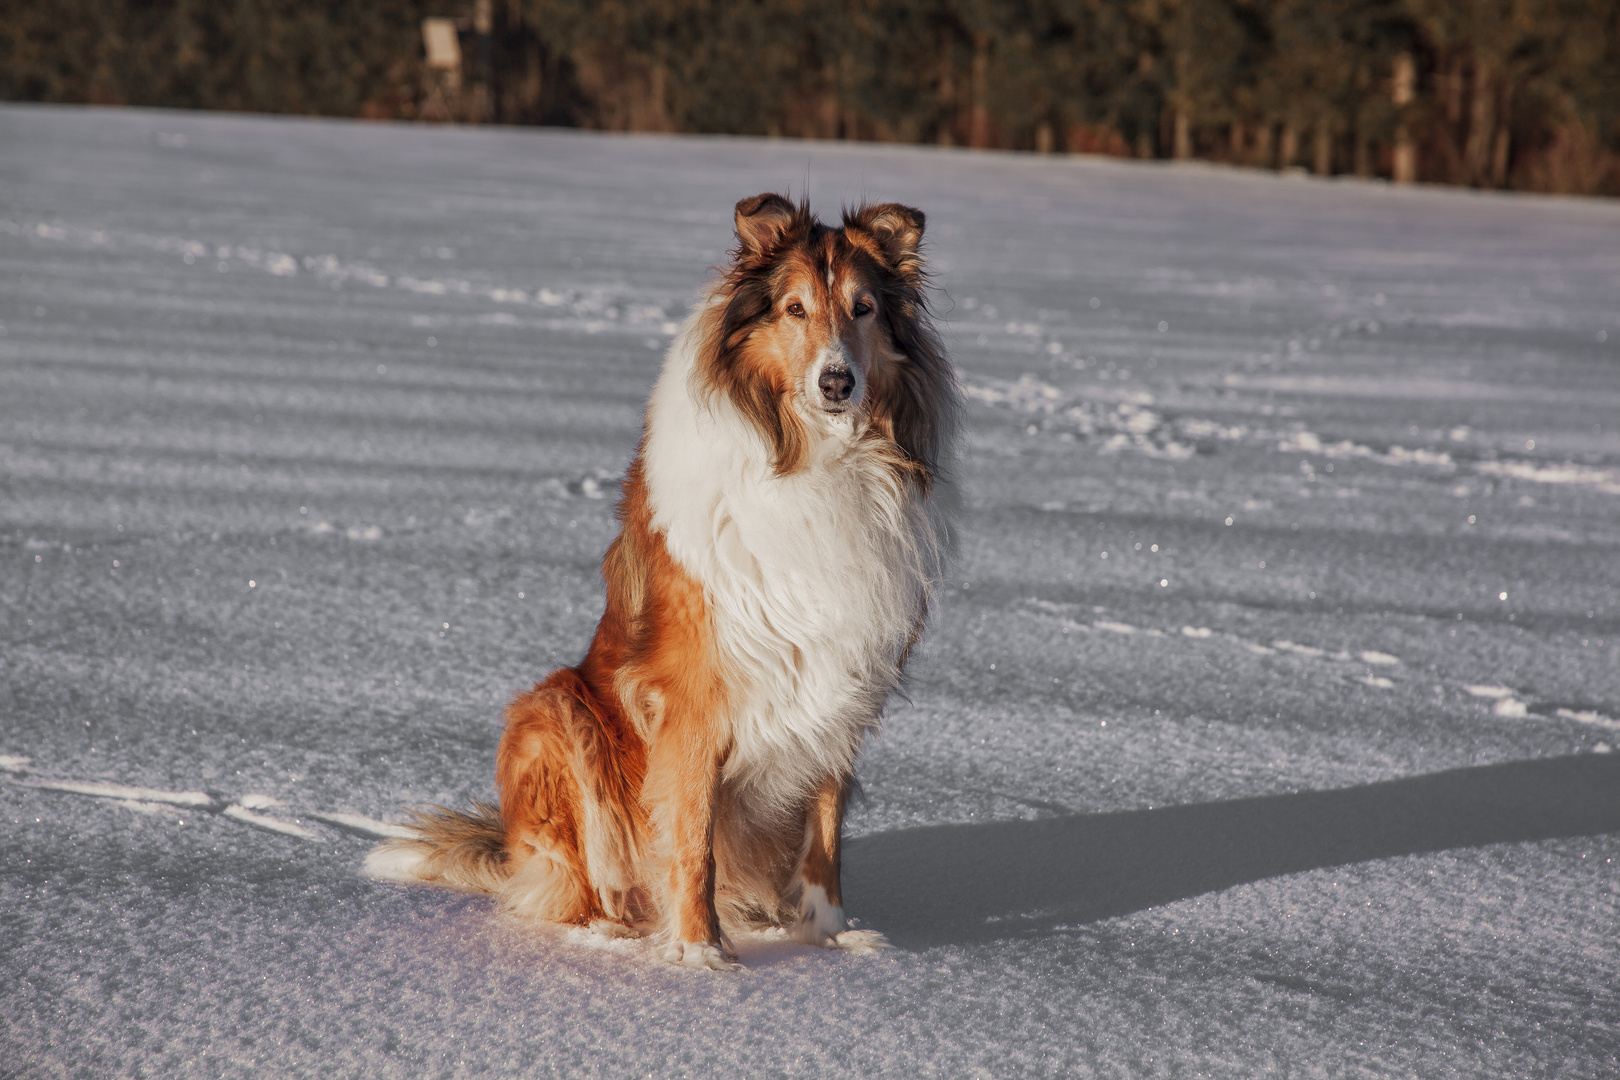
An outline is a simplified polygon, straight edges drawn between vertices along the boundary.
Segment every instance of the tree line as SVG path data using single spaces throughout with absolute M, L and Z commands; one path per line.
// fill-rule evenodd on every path
M 1612 0 L 824 0 L 336 0 L 318 5 L 289 0 L 0 0 L 0 97 L 15 100 L 98 102 L 358 116 L 868 140 L 1159 158 L 1197 158 L 1257 167 L 1556 192 L 1620 195 L 1620 4 Z M 454 19 L 461 48 L 458 71 L 424 54 L 422 19 Z

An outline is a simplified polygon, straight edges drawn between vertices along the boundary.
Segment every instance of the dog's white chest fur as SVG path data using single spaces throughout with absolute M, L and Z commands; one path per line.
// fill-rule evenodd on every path
M 654 522 L 672 555 L 707 591 L 718 646 L 735 690 L 731 729 L 734 749 L 725 776 L 783 807 L 824 777 L 845 774 L 898 679 L 900 661 L 923 613 L 938 561 L 930 510 L 908 483 L 896 477 L 859 438 L 847 418 L 842 429 L 827 425 L 807 467 L 785 478 L 774 475 L 765 440 L 723 395 L 701 395 L 692 380 L 696 338 L 690 324 L 676 341 L 651 399 L 643 461 Z

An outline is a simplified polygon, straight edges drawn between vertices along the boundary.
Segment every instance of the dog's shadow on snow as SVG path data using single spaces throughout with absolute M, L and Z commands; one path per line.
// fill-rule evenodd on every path
M 1351 788 L 1107 814 L 917 828 L 870 835 L 847 843 L 844 863 L 845 903 L 861 924 L 882 929 L 899 948 L 914 948 L 1040 935 L 1057 927 L 1086 923 L 1260 879 L 1373 859 L 1495 843 L 1620 832 L 1620 754 L 1574 756 L 1461 769 Z

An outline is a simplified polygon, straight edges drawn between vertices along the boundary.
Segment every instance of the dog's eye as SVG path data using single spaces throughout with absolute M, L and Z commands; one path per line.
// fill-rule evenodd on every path
M 795 301 L 788 304 L 786 308 L 787 314 L 795 318 L 805 318 L 805 309 L 801 303 Z
M 873 311 L 871 304 L 864 300 L 860 300 L 855 305 L 852 312 L 853 316 L 858 318 L 871 313 Z

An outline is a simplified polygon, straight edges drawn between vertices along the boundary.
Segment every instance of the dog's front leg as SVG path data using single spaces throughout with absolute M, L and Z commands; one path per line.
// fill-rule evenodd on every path
M 805 841 L 799 874 L 802 883 L 799 918 L 796 934 L 800 941 L 824 947 L 866 952 L 884 947 L 887 943 L 881 934 L 870 930 L 849 930 L 844 914 L 841 887 L 841 836 L 844 815 L 852 780 L 845 777 L 827 777 L 819 787 L 807 812 Z
M 704 732 L 692 730 L 672 717 L 659 738 L 649 764 L 647 780 L 654 818 L 667 846 L 668 862 L 663 911 L 668 944 L 663 955 L 666 960 L 693 969 L 730 970 L 737 968 L 722 939 L 715 903 L 714 814 L 720 779 L 721 751 Z

